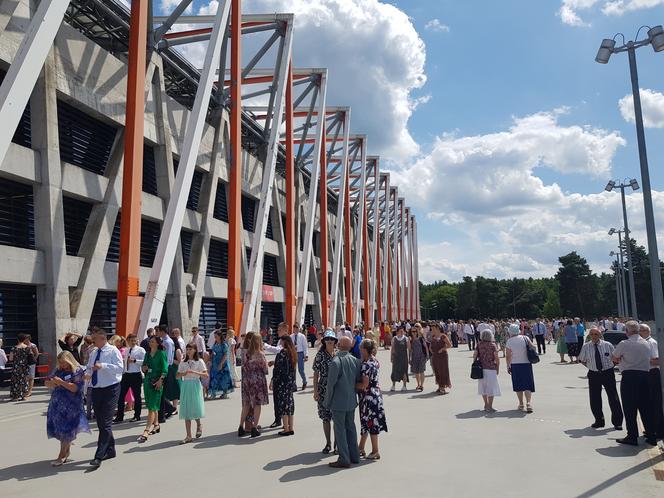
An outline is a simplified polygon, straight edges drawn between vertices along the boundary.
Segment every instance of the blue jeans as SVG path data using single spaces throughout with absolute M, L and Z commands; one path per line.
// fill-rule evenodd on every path
M 305 356 L 305 352 L 299 352 L 297 353 L 298 361 L 298 370 L 304 386 L 305 385 L 307 384 L 307 379 L 305 371 L 304 360 Z

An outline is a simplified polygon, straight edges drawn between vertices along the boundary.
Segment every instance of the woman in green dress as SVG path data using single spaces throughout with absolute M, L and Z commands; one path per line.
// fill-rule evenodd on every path
M 138 438 L 138 442 L 146 442 L 148 435 L 160 433 L 160 427 L 158 423 L 158 413 L 162 397 L 164 380 L 168 371 L 168 366 L 167 357 L 163 347 L 161 338 L 157 336 L 150 337 L 149 345 L 150 350 L 145 357 L 142 368 L 145 375 L 144 380 L 144 392 L 145 404 L 148 411 L 147 423 L 142 435 Z
M 554 332 L 557 337 L 557 352 L 560 356 L 560 363 L 568 363 L 565 359 L 565 354 L 568 354 L 568 350 L 565 335 L 562 327 L 558 321 L 558 326 L 554 325 Z

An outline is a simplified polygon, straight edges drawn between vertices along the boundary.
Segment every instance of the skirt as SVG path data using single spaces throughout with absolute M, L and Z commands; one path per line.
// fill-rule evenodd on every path
M 578 342 L 567 342 L 566 344 L 568 351 L 569 356 L 572 357 L 576 357 L 579 355 L 580 349 L 578 345 Z
M 202 383 L 197 379 L 191 380 L 182 380 L 180 388 L 179 420 L 191 420 L 204 418 L 205 413 Z
M 534 378 L 533 373 L 532 364 L 528 363 L 520 363 L 516 364 L 512 363 L 511 368 L 511 377 L 514 392 L 528 391 L 535 392 Z
M 158 411 L 160 408 L 161 400 L 163 393 L 163 387 L 159 390 L 154 389 L 149 379 L 146 377 L 143 382 L 143 386 L 145 405 L 148 411 Z
M 478 394 L 485 396 L 500 396 L 501 394 L 497 376 L 496 370 L 488 369 L 483 369 L 483 378 L 478 380 Z
M 557 342 L 557 346 L 556 350 L 558 354 L 566 354 L 568 353 L 568 349 L 567 344 L 564 340 L 559 338 Z

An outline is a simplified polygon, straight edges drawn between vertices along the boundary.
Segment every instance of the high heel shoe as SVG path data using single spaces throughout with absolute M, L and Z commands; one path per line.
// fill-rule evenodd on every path
M 201 437 L 202 435 L 202 425 L 198 425 L 195 436 L 196 438 L 197 439 Z
M 160 425 L 158 424 L 154 426 L 153 426 L 152 430 L 148 433 L 151 435 L 157 434 L 160 433 Z
M 137 442 L 142 443 L 146 442 L 148 438 L 148 435 L 152 433 L 147 429 L 145 429 L 142 434 L 142 435 L 137 438 Z

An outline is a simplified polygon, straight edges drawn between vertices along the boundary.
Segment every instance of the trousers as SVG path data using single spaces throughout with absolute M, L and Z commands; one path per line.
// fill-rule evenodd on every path
M 536 342 L 537 344 L 537 348 L 538 354 L 545 354 L 546 352 L 546 348 L 545 337 L 542 333 L 542 335 L 535 335 Z
M 335 443 L 337 447 L 339 458 L 339 462 L 346 464 L 359 463 L 360 458 L 357 437 L 357 432 L 355 422 L 355 410 L 347 411 L 332 410 L 332 418 L 334 425 L 334 429 Z
M 659 368 L 652 368 L 649 373 L 649 387 L 651 411 L 651 423 L 653 432 L 657 438 L 664 438 L 664 415 L 663 411 L 661 381 L 660 372 Z
M 305 356 L 305 352 L 299 352 L 297 353 L 298 365 L 298 370 L 304 386 L 305 385 L 307 384 L 307 379 L 305 371 L 304 360 Z
M 134 397 L 134 417 L 140 418 L 142 405 L 141 400 L 141 389 L 143 380 L 140 372 L 136 372 L 134 373 L 124 373 L 122 377 L 120 393 L 118 400 L 118 405 L 117 409 L 116 420 L 121 421 L 124 419 L 125 398 L 130 388 Z
M 471 350 L 471 351 L 475 349 L 475 336 L 473 335 L 466 335 L 466 336 L 468 343 L 469 350 Z
M 120 383 L 105 387 L 92 389 L 92 399 L 95 417 L 99 432 L 95 459 L 103 460 L 102 459 L 115 457 L 116 453 L 115 446 L 115 442 L 112 430 L 112 421 L 117 407 L 120 390 Z
M 649 372 L 633 370 L 627 370 L 622 372 L 622 378 L 620 392 L 622 400 L 626 427 L 627 431 L 627 438 L 636 441 L 639 434 L 637 422 L 637 412 L 641 417 L 647 437 L 651 437 L 650 411 Z
M 610 369 L 600 372 L 588 371 L 589 398 L 591 410 L 596 422 L 605 422 L 602 405 L 602 386 L 605 389 L 611 412 L 611 422 L 614 427 L 622 426 L 623 420 L 623 412 L 617 390 L 614 369 Z

